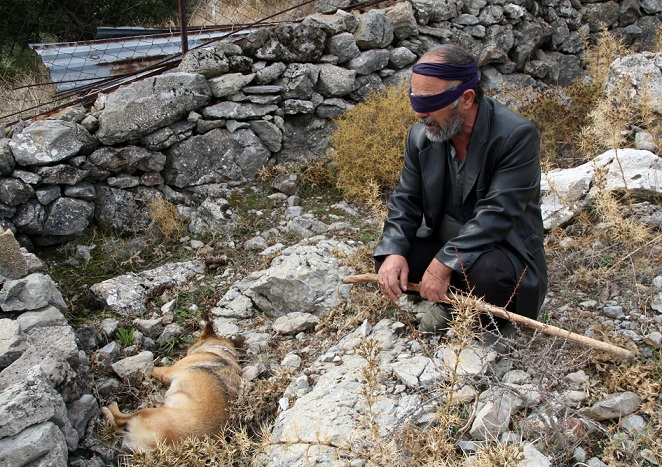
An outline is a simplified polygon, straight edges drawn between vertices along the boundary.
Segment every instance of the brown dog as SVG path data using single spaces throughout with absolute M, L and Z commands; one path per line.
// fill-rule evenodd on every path
M 158 443 L 164 442 L 170 444 L 193 435 L 199 436 L 221 434 L 229 417 L 229 403 L 242 392 L 244 381 L 241 376 L 242 372 L 238 364 L 235 346 L 230 340 L 217 337 L 210 322 L 207 323 L 199 338 L 188 351 L 185 357 L 170 367 L 155 367 L 152 375 L 170 388 L 166 391 L 164 407 L 141 409 L 131 414 L 122 413 L 115 402 L 102 409 L 104 415 L 116 430 L 125 430 L 123 448 L 134 451 L 154 449 Z

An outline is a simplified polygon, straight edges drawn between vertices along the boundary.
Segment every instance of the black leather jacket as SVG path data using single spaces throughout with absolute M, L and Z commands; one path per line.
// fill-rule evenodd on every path
M 494 248 L 500 248 L 509 256 L 517 271 L 526 271 L 521 280 L 517 295 L 517 307 L 520 313 L 535 318 L 543 302 L 547 287 L 547 275 L 543 241 L 544 231 L 540 208 L 540 188 L 541 172 L 539 156 L 539 135 L 535 127 L 525 119 L 493 99 L 485 96 L 480 103 L 469 145 L 465 166 L 462 208 L 469 220 L 461 229 L 457 237 L 450 239 L 435 257 L 454 270 L 469 269 L 481 254 Z M 388 201 L 389 215 L 384 226 L 383 237 L 373 254 L 377 257 L 392 254 L 406 255 L 412 239 L 421 231 L 427 230 L 426 235 L 439 235 L 440 223 L 443 216 L 446 143 L 433 143 L 426 138 L 424 125 L 416 124 L 410 128 L 407 138 L 403 168 L 399 183 Z M 427 228 L 420 229 L 422 222 Z

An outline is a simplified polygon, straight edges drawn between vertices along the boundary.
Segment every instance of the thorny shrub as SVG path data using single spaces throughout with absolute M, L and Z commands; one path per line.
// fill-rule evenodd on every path
M 337 185 L 346 199 L 359 201 L 369 206 L 378 205 L 380 200 L 395 187 L 402 167 L 403 155 L 403 145 L 408 129 L 416 120 L 410 105 L 407 90 L 409 85 L 403 81 L 400 85 L 389 87 L 382 91 L 372 93 L 362 102 L 336 119 L 337 129 L 333 134 L 331 144 L 332 148 L 328 153 L 334 162 L 338 172 Z

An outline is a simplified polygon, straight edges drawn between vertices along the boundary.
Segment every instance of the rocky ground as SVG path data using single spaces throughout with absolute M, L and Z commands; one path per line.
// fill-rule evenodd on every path
M 125 239 L 97 231 L 95 236 L 56 251 L 40 252 L 69 306 L 69 318 L 92 362 L 96 395 L 102 405 L 116 399 L 126 411 L 159 402 L 164 391 L 144 375 L 152 365 L 175 362 L 197 334 L 200 321 L 209 316 L 219 333 L 243 335 L 246 339 L 242 365 L 252 388 L 241 401 L 233 426 L 245 428 L 254 442 L 244 460 L 256 454 L 260 465 L 303 465 L 304 460 L 322 465 L 438 465 L 436 455 L 457 466 L 467 458 L 480 465 L 497 465 L 493 445 L 521 447 L 498 458 L 519 457 L 531 465 L 657 465 L 661 457 L 660 383 L 662 372 L 659 355 L 662 321 L 659 229 L 662 210 L 657 202 L 623 198 L 616 205 L 619 223 L 595 209 L 584 210 L 546 235 L 551 284 L 541 318 L 544 322 L 636 351 L 641 356 L 628 362 L 522 328 L 500 356 L 476 343 L 476 335 L 460 325 L 444 338 L 422 336 L 414 331 L 420 305 L 406 299 L 393 306 L 383 299 L 374 285 L 338 285 L 342 276 L 370 270 L 370 252 L 379 235 L 379 221 L 369 212 L 341 200 L 332 190 L 291 176 L 289 185 L 271 186 L 272 178 L 252 186 L 225 187 L 223 208 L 232 220 L 225 231 L 197 239 L 175 234 L 173 242 L 160 233 Z M 86 447 L 111 462 L 118 457 L 111 438 L 100 421 Z M 266 439 L 258 436 L 261 423 L 273 427 Z M 644 230 L 626 229 L 629 221 Z M 414 427 L 431 426 L 427 433 Z

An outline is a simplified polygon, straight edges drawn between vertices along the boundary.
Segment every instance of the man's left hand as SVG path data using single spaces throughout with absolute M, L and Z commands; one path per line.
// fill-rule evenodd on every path
M 452 269 L 434 258 L 426 270 L 423 276 L 420 287 L 420 296 L 432 302 L 438 302 L 449 303 L 447 293 L 451 278 Z

